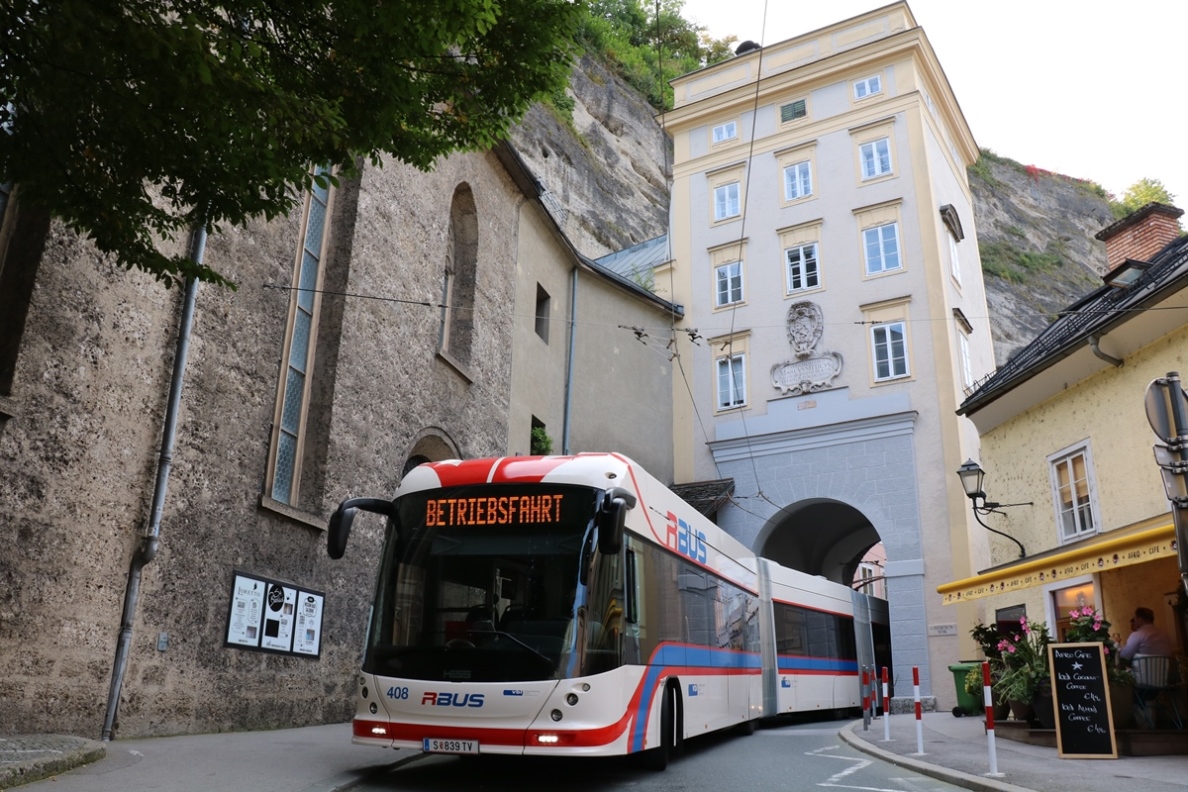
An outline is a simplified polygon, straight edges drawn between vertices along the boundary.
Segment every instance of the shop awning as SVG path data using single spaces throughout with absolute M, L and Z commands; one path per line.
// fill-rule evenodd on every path
M 937 588 L 945 604 L 952 604 L 1072 578 L 1095 572 L 1135 565 L 1162 558 L 1177 558 L 1174 524 L 1132 532 L 1111 532 L 1080 543 L 988 570 L 976 576 L 944 584 Z

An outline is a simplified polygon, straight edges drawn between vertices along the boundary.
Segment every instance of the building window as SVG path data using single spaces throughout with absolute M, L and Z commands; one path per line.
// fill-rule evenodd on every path
M 282 357 L 279 401 L 272 439 L 269 497 L 279 502 L 292 505 L 297 502 L 301 468 L 301 457 L 315 346 L 324 254 L 329 213 L 330 187 L 314 182 L 307 203 L 304 228 L 300 244 L 294 279 L 296 288 L 292 291 L 285 351 Z M 319 167 L 314 174 L 319 176 L 329 171 Z
M 872 349 L 875 368 L 875 381 L 881 381 L 905 377 L 909 375 L 906 342 L 906 325 L 901 320 L 873 326 L 871 330 Z
M 880 596 L 881 592 L 876 584 L 876 578 L 880 577 L 877 573 L 877 569 L 874 565 L 866 563 L 860 563 L 858 572 L 859 590 L 864 594 L 871 596 Z
M 720 221 L 740 215 L 740 199 L 739 182 L 733 182 L 719 186 L 714 189 L 714 221 Z
M 716 144 L 737 138 L 737 123 L 734 121 L 730 121 L 723 124 L 715 126 L 712 131 L 713 143 Z
M 721 357 L 716 360 L 717 374 L 717 406 L 719 410 L 724 410 L 744 406 L 746 402 L 745 367 L 745 355 L 740 354 Z
M 811 166 L 810 162 L 804 161 L 785 167 L 784 172 L 785 201 L 790 201 L 810 196 L 813 191 L 812 183 Z
M 716 307 L 722 307 L 727 305 L 741 302 L 743 298 L 742 263 L 738 261 L 734 261 L 715 267 L 715 301 Z
M 1060 540 L 1066 542 L 1096 532 L 1099 522 L 1096 511 L 1091 459 L 1087 444 L 1063 451 L 1049 459 Z
M 538 282 L 536 292 L 535 332 L 547 345 L 549 338 L 550 310 L 550 295 Z
M 951 234 L 945 234 L 948 238 L 951 269 L 952 276 L 957 283 L 961 283 L 960 261 L 959 256 L 957 239 Z
M 780 123 L 788 123 L 803 118 L 807 116 L 807 99 L 800 99 L 780 106 Z
M 876 94 L 881 93 L 881 75 L 875 75 L 861 80 L 856 81 L 853 86 L 855 99 L 862 99 Z
M 787 266 L 787 291 L 792 292 L 816 288 L 820 286 L 818 264 L 817 245 L 814 243 L 786 249 L 785 253 Z
M 863 180 L 867 180 L 892 173 L 892 167 L 889 138 L 880 138 L 880 139 L 861 144 L 860 149 L 861 170 Z
M 470 366 L 474 333 L 474 323 L 477 268 L 478 234 L 477 212 L 473 193 L 468 184 L 462 184 L 456 188 L 451 206 L 447 261 L 443 279 L 441 326 L 439 331 L 440 351 L 455 363 Z
M 968 336 L 958 331 L 958 336 L 961 364 L 962 379 L 964 387 L 968 389 L 972 387 L 974 382 L 971 359 L 969 340 Z
M 865 229 L 863 233 L 866 273 L 870 275 L 900 269 L 902 265 L 899 250 L 897 222 Z

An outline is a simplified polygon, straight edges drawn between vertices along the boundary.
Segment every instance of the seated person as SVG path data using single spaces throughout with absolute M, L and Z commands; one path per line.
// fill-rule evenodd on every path
M 1140 655 L 1172 656 L 1175 648 L 1169 635 L 1154 624 L 1154 613 L 1150 608 L 1138 607 L 1130 621 L 1132 631 L 1119 653 L 1122 660 L 1129 661 Z

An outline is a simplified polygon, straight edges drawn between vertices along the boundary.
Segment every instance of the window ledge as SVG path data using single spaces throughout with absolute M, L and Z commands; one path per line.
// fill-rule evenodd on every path
M 328 531 L 328 520 L 301 510 L 262 494 L 259 499 L 260 508 L 283 516 L 291 520 L 321 531 Z
M 437 358 L 443 362 L 466 380 L 467 384 L 473 384 L 474 378 L 470 372 L 469 368 L 452 356 L 445 350 L 439 349 L 437 353 Z
M 0 419 L 7 419 L 19 417 L 19 414 L 16 400 L 6 397 L 0 396 Z

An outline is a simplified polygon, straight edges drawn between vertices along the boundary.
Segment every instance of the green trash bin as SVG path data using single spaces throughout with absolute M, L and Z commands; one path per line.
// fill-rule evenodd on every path
M 961 662 L 949 666 L 949 670 L 953 673 L 957 696 L 958 706 L 953 709 L 952 713 L 956 718 L 965 715 L 977 715 L 982 709 L 982 699 L 970 695 L 965 688 L 966 677 L 971 670 L 982 665 L 978 662 Z

